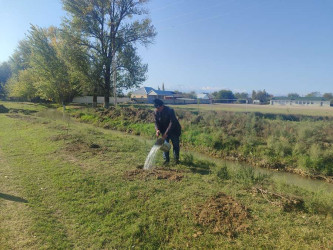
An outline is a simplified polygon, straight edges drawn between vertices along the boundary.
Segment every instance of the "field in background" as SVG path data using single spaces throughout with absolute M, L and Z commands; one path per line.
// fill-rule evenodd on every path
M 187 109 L 197 110 L 202 111 L 220 111 L 243 112 L 254 112 L 278 114 L 306 115 L 313 116 L 333 116 L 333 107 L 307 107 L 285 106 L 280 106 L 282 107 L 267 105 L 241 104 L 198 104 L 200 105 L 194 104 L 188 105 L 172 105 L 172 107 Z

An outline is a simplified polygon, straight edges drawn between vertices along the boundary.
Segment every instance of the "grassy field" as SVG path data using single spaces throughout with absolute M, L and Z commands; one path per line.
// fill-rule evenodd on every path
M 268 176 L 256 175 L 248 169 L 234 171 L 226 166 L 218 166 L 209 161 L 196 158 L 190 154 L 182 155 L 182 164 L 175 166 L 161 167 L 161 156 L 159 152 L 155 170 L 146 172 L 140 169 L 152 145 L 152 141 L 129 135 L 57 118 L 37 115 L 36 111 L 45 110 L 45 106 L 1 103 L 11 109 L 9 113 L 0 115 L 0 249 L 66 249 L 70 248 L 83 249 L 143 248 L 147 249 L 168 248 L 333 248 L 332 193 L 306 191 L 292 186 L 272 182 Z
M 264 105 L 242 104 L 204 104 L 196 105 L 192 104 L 190 105 L 178 105 L 172 106 L 179 108 L 192 110 L 207 111 L 219 111 L 242 112 L 258 112 L 266 114 L 268 113 L 275 114 L 307 115 L 312 116 L 326 116 L 333 117 L 333 107 L 305 107 L 287 106 L 283 106 L 279 107 L 279 106 Z
M 156 170 L 146 172 L 140 169 L 151 146 L 153 141 L 116 132 L 53 117 L 39 117 L 35 111 L 45 110 L 45 106 L 1 103 L 11 108 L 10 113 L 0 115 L 0 249 L 52 249 L 145 248 L 149 249 L 166 248 L 333 248 L 332 194 L 323 192 L 311 192 L 281 183 L 273 183 L 268 176 L 258 176 L 248 170 L 231 171 L 227 166 L 218 166 L 210 162 L 195 158 L 190 154 L 182 155 L 183 164 L 161 168 L 161 154 L 159 153 Z

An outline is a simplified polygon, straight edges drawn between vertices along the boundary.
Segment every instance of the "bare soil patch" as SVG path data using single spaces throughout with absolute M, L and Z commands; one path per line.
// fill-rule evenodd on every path
M 212 227 L 213 233 L 221 233 L 226 235 L 230 237 L 236 237 L 238 233 L 245 231 L 250 227 L 248 223 L 250 216 L 248 209 L 243 205 L 238 202 L 231 197 L 223 193 L 219 193 L 213 197 L 209 198 L 206 202 L 198 206 L 195 211 L 194 215 L 197 221 L 200 225 L 205 226 Z
M 125 172 L 124 177 L 126 179 L 132 181 L 137 179 L 146 181 L 152 179 L 162 180 L 177 181 L 181 181 L 184 177 L 184 175 L 178 170 L 174 170 L 168 169 L 170 170 L 161 169 L 145 170 L 138 168 L 140 169 L 137 169 Z
M 95 143 L 91 143 L 85 142 L 81 140 L 75 140 L 66 143 L 65 151 L 68 152 L 74 152 L 72 153 L 78 152 L 76 153 L 85 152 L 90 152 L 94 154 L 100 153 L 104 153 L 107 149 Z

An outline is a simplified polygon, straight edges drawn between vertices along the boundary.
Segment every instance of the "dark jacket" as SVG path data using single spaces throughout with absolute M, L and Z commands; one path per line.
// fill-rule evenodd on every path
M 164 106 L 163 110 L 160 112 L 156 112 L 155 110 L 155 128 L 156 128 L 163 134 L 167 131 L 167 135 L 171 135 L 180 136 L 181 134 L 181 128 L 180 124 L 175 115 L 175 113 L 173 109 L 168 107 L 169 106 Z M 168 131 L 169 124 L 170 126 L 169 130 Z

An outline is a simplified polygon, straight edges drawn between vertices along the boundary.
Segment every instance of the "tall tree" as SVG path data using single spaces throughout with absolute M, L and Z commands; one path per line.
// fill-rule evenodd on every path
M 71 16 L 65 21 L 75 30 L 80 32 L 86 39 L 81 43 L 91 51 L 90 55 L 94 57 L 94 60 L 100 62 L 103 68 L 103 78 L 104 84 L 103 88 L 104 94 L 104 104 L 105 108 L 109 108 L 109 97 L 112 89 L 111 85 L 113 82 L 113 88 L 117 88 L 115 81 L 119 78 L 116 74 L 120 68 L 124 70 L 123 65 L 119 66 L 119 58 L 126 49 L 131 48 L 131 54 L 135 52 L 134 44 L 139 43 L 145 46 L 151 43 L 156 34 L 155 30 L 149 18 L 138 19 L 149 12 L 144 8 L 144 4 L 149 0 L 62 0 L 64 8 Z M 142 77 L 137 78 L 134 76 L 138 71 L 141 72 L 148 69 L 144 65 L 142 70 L 130 71 L 143 65 L 137 63 L 136 67 L 128 67 L 126 70 L 125 78 L 133 84 L 139 81 Z M 111 77 L 113 74 L 113 81 Z
M 79 64 L 81 58 L 82 52 L 79 47 L 69 44 L 71 42 L 63 38 L 60 30 L 54 27 L 51 27 L 47 29 L 43 29 L 32 25 L 29 37 L 29 41 L 31 45 L 31 50 L 30 65 L 38 79 L 35 85 L 39 91 L 41 97 L 55 101 L 64 105 L 79 91 L 79 84 L 82 77 L 76 73 L 80 71 L 75 70 L 75 65 Z

